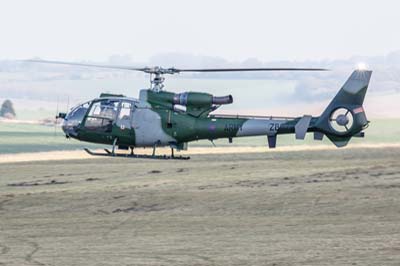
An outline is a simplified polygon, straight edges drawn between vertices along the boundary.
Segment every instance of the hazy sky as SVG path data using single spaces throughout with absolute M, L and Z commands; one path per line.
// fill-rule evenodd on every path
M 313 0 L 291 1 L 285 0 L 263 1 L 205 0 L 197 1 L 181 0 L 123 1 L 79 0 L 58 1 L 52 0 L 17 0 L 7 1 L 0 1 L 0 59 L 21 59 L 36 56 L 48 59 L 79 60 L 105 60 L 112 54 L 131 55 L 134 61 L 146 61 L 150 56 L 161 53 L 174 52 L 223 57 L 229 60 L 241 60 L 251 57 L 255 57 L 261 60 L 294 60 L 336 58 L 344 58 L 354 55 L 383 55 L 394 50 L 400 49 L 400 2 L 380 0 L 347 1 L 341 0 L 329 1 Z

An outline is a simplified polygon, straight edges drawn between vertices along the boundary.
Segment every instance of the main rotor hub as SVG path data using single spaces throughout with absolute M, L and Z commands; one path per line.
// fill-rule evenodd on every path
M 164 68 L 157 66 L 155 67 L 147 67 L 143 69 L 143 72 L 151 74 L 150 75 L 150 84 L 151 82 L 150 89 L 151 89 L 157 92 L 161 91 L 164 87 L 163 83 L 165 80 L 164 74 L 172 74 L 170 75 L 176 74 L 181 72 L 177 69 L 173 68 Z
M 151 74 L 156 74 L 154 75 L 161 74 L 159 75 L 166 74 L 173 74 L 180 73 L 180 70 L 173 68 L 163 68 L 159 66 L 154 66 L 156 67 L 146 67 L 142 69 L 143 72 Z

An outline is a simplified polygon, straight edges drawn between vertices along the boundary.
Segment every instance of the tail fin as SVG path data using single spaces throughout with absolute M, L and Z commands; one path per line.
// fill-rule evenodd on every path
M 324 134 L 338 147 L 346 146 L 351 137 L 356 136 L 362 136 L 361 132 L 369 123 L 366 117 L 363 106 L 364 99 L 367 91 L 372 71 L 363 71 L 355 70 L 315 123 L 315 127 L 316 131 Z

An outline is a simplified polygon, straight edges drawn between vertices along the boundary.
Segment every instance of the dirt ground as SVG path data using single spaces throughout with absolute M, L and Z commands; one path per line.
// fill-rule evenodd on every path
M 285 146 L 278 147 L 274 149 L 270 149 L 265 146 L 233 146 L 229 147 L 225 146 L 219 147 L 192 147 L 188 150 L 175 152 L 178 157 L 179 155 L 186 156 L 197 155 L 226 154 L 249 153 L 282 152 L 305 151 L 323 151 L 336 150 L 335 145 L 329 144 L 331 145 L 307 145 Z M 0 164 L 5 163 L 41 161 L 67 160 L 86 159 L 96 159 L 99 157 L 92 156 L 81 150 L 70 150 L 68 151 L 56 151 L 40 152 L 24 153 L 4 154 L 0 154 Z M 341 149 L 355 149 L 378 148 L 384 149 L 389 148 L 400 148 L 400 143 L 367 143 L 365 144 L 355 144 Z M 146 149 L 140 148 L 135 149 L 135 153 L 151 155 L 153 153 L 151 148 Z M 170 155 L 170 148 L 167 148 L 157 148 L 157 155 Z M 118 153 L 124 153 L 129 154 L 129 151 L 125 151 L 117 150 Z M 105 153 L 105 150 L 95 150 L 95 152 L 101 153 Z
M 303 150 L 293 151 L 216 154 L 197 154 L 188 161 L 169 161 L 117 158 L 62 160 L 0 163 L 0 265 L 252 265 L 400 265 L 400 147 L 360 147 L 355 149 Z

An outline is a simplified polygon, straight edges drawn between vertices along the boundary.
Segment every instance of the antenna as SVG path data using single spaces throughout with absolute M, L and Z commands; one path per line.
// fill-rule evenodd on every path
M 59 97 L 57 96 L 56 111 L 56 113 L 54 121 L 54 137 L 56 137 L 56 132 L 57 134 L 56 129 L 58 120 L 59 104 Z

